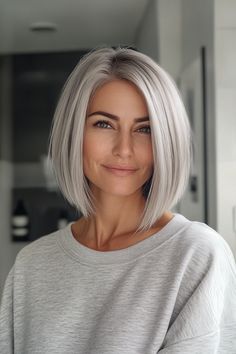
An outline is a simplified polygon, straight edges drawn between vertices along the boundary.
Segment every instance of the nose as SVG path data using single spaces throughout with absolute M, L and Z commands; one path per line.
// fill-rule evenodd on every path
M 114 155 L 119 156 L 123 158 L 126 158 L 132 156 L 133 152 L 133 144 L 132 137 L 129 132 L 121 132 L 123 133 L 118 133 L 114 141 L 113 152 Z

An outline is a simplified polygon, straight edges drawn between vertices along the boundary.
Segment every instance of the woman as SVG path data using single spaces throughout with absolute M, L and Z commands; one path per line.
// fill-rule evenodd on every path
M 73 71 L 66 84 L 56 110 L 51 135 L 49 155 L 53 163 L 58 183 L 65 198 L 83 214 L 82 218 L 63 229 L 36 240 L 19 252 L 14 265 L 7 278 L 2 299 L 0 322 L 0 345 L 2 354 L 16 353 L 95 354 L 214 353 L 236 353 L 236 276 L 235 263 L 229 247 L 220 235 L 203 223 L 189 221 L 183 215 L 171 213 L 171 209 L 183 194 L 189 175 L 191 151 L 190 144 L 191 137 L 189 125 L 184 108 L 176 88 L 169 76 L 152 60 L 145 55 L 129 49 L 102 48 L 89 53 Z

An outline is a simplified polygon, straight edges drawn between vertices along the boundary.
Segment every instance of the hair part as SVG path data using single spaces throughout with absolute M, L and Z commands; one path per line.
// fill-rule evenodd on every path
M 152 145 L 154 162 L 153 174 L 143 187 L 143 194 L 146 200 L 145 208 L 137 231 L 148 230 L 163 214 L 166 210 L 170 209 L 177 203 L 184 193 L 188 181 L 191 164 L 191 130 L 185 109 L 176 85 L 172 79 L 159 65 L 146 55 L 128 48 L 99 48 L 85 55 L 70 75 L 64 86 L 55 112 L 50 136 L 48 157 L 51 161 L 57 182 L 62 193 L 69 203 L 87 217 L 95 213 L 94 202 L 87 179 L 83 172 L 83 135 L 88 105 L 97 88 L 114 79 L 125 79 L 134 84 L 144 96 L 149 113 L 151 129 Z

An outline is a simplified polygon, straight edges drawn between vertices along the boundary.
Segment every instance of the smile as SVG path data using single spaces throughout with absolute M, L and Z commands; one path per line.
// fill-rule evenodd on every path
M 107 171 L 117 176 L 128 176 L 133 174 L 138 170 L 123 168 L 125 169 L 115 168 L 111 167 L 103 166 Z

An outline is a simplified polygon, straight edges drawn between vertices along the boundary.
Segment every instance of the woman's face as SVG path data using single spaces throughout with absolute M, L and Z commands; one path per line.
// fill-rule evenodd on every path
M 125 80 L 116 80 L 109 82 L 98 88 L 90 102 L 84 130 L 83 157 L 83 163 L 84 173 L 90 182 L 90 188 L 96 195 L 101 192 L 119 196 L 127 196 L 137 193 L 142 193 L 141 187 L 151 176 L 153 169 L 153 159 L 150 126 L 147 107 L 144 98 L 135 85 Z

